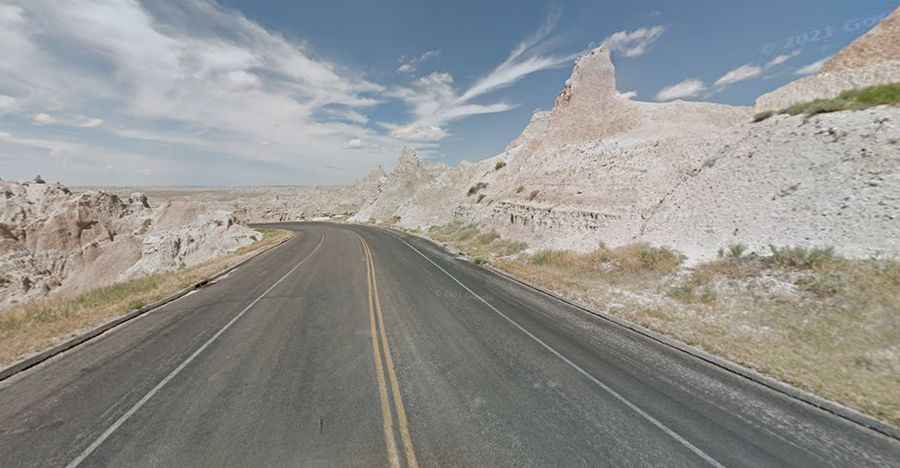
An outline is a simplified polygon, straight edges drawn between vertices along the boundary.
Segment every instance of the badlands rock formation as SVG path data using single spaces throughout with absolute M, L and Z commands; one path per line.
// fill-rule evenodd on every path
M 592 249 L 602 242 L 612 246 L 642 241 L 671 246 L 695 260 L 712 257 L 720 247 L 741 242 L 763 252 L 769 245 L 832 245 L 845 255 L 862 256 L 900 253 L 900 129 L 900 109 L 885 107 L 806 118 L 779 116 L 761 123 L 751 123 L 753 109 L 705 103 L 649 103 L 629 101 L 616 91 L 614 68 L 607 49 L 600 48 L 580 59 L 551 112 L 537 112 L 521 136 L 494 158 L 451 168 L 426 165 L 408 153 L 388 176 L 381 194 L 353 218 L 361 222 L 373 218 L 415 228 L 444 223 L 454 217 L 542 247 Z
M 136 193 L 125 199 L 101 190 L 75 194 L 60 184 L 0 182 L 0 304 L 0 308 L 47 295 L 52 291 L 74 293 L 144 274 L 171 270 L 192 265 L 231 251 L 260 238 L 260 233 L 236 224 L 233 216 L 226 212 L 202 214 L 183 206 L 166 205 L 153 209 L 144 195 Z
M 242 222 L 253 223 L 296 221 L 320 217 L 347 216 L 357 212 L 367 203 L 379 195 L 386 180 L 385 171 L 379 166 L 370 171 L 366 177 L 349 186 L 272 188 L 257 188 L 242 192 L 240 198 L 222 202 L 211 203 L 210 206 L 233 211 Z
M 794 104 L 821 98 L 832 98 L 847 90 L 869 86 L 893 83 L 900 81 L 900 6 L 888 17 L 826 62 L 819 73 L 796 81 L 773 92 L 759 97 L 755 107 L 757 112 L 781 110 Z

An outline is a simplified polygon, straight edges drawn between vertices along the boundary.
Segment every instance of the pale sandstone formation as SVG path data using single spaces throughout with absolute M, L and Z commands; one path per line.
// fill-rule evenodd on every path
M 0 308 L 45 296 L 52 291 L 66 294 L 75 293 L 134 277 L 138 273 L 169 271 L 184 266 L 191 265 L 228 252 L 259 238 L 259 234 L 245 227 L 236 225 L 232 216 L 224 213 L 202 216 L 195 211 L 185 210 L 181 213 L 168 207 L 153 210 L 144 194 L 135 193 L 125 199 L 103 191 L 92 191 L 75 194 L 60 184 L 0 182 Z M 175 244 L 180 246 L 176 249 L 165 247 Z
M 642 241 L 671 246 L 685 253 L 691 261 L 713 257 L 720 247 L 741 242 L 760 252 L 770 245 L 833 246 L 848 256 L 897 255 L 900 251 L 898 220 L 900 213 L 900 109 L 885 107 L 806 118 L 779 116 L 761 123 L 751 123 L 752 109 L 704 103 L 645 103 L 626 100 L 615 90 L 613 66 L 605 49 L 598 49 L 580 60 L 551 112 L 536 114 L 522 135 L 496 157 L 451 168 L 424 165 L 408 153 L 388 177 L 381 194 L 354 217 L 358 222 L 374 218 L 419 228 L 446 223 L 452 216 L 538 247 L 590 249 L 602 243 L 613 246 Z M 476 184 L 483 186 L 475 195 L 467 194 Z M 502 159 L 507 166 L 495 171 L 495 164 Z
M 220 192 L 240 195 L 230 197 L 226 200 L 218 200 L 207 202 L 208 206 L 233 211 L 241 222 L 254 223 L 297 221 L 327 217 L 346 217 L 358 212 L 364 205 L 378 196 L 386 179 L 385 171 L 379 166 L 372 169 L 367 176 L 351 185 L 341 186 L 293 187 L 249 187 L 224 190 Z M 198 198 L 205 198 L 192 195 L 186 199 L 194 204 Z
M 836 54 L 824 64 L 822 71 L 826 73 L 847 70 L 851 70 L 893 59 L 900 59 L 900 6 L 875 27 L 866 33 Z
M 826 62 L 820 72 L 814 75 L 797 80 L 757 99 L 755 107 L 756 112 L 778 111 L 799 103 L 820 99 L 834 98 L 844 91 L 870 86 L 900 82 L 900 8 L 898 8 L 874 28 L 853 42 Z
M 189 223 L 173 226 L 166 226 L 165 219 L 167 215 L 157 216 L 159 223 L 144 236 L 140 259 L 124 273 L 122 277 L 131 278 L 164 271 L 170 271 L 198 264 L 226 253 L 233 252 L 244 246 L 262 239 L 259 233 L 247 227 L 237 224 L 234 214 L 228 211 L 217 210 L 196 215 Z M 166 212 L 174 211 L 170 205 Z

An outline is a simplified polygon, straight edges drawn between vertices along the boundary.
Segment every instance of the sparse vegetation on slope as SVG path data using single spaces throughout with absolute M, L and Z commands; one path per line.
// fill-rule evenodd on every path
M 792 115 L 804 115 L 811 116 L 825 113 L 855 110 L 861 110 L 880 105 L 900 105 L 900 82 L 886 85 L 874 86 L 842 92 L 838 97 L 830 99 L 818 99 L 803 103 L 796 104 L 777 113 Z M 777 112 L 768 111 L 759 113 L 754 116 L 754 122 L 766 120 Z
M 125 314 L 130 311 L 161 300 L 236 264 L 259 249 L 273 245 L 292 235 L 289 231 L 260 229 L 264 236 L 262 240 L 251 245 L 243 247 L 233 254 L 212 260 L 194 267 L 174 272 L 157 274 L 92 290 L 74 297 L 51 297 L 14 307 L 0 314 L 0 341 L 3 345 L 0 349 L 0 366 L 7 365 L 24 356 L 50 347 L 74 333 L 94 327 Z
M 755 253 L 740 243 L 722 249 L 721 258 L 686 269 L 680 268 L 680 256 L 675 252 L 639 244 L 614 249 L 600 248 L 588 253 L 542 249 L 533 255 L 501 260 L 496 266 L 527 281 L 552 290 L 595 309 L 611 313 L 745 365 L 815 393 L 849 405 L 893 424 L 900 423 L 900 363 L 900 262 L 893 260 L 849 260 L 836 255 L 833 248 L 771 247 L 769 252 Z
M 431 227 L 428 231 L 428 236 L 439 242 L 449 243 L 463 252 L 472 256 L 476 259 L 481 259 L 483 263 L 489 263 L 491 258 L 502 258 L 518 254 L 527 248 L 527 243 L 505 239 L 494 231 L 483 232 L 473 225 L 468 225 L 457 221 L 444 225 Z

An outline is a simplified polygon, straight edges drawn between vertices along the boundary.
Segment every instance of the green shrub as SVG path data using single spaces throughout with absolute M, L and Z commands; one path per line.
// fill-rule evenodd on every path
M 776 267 L 805 270 L 816 269 L 837 262 L 839 259 L 836 255 L 833 247 L 818 247 L 808 248 L 799 246 L 795 247 L 785 247 L 779 248 L 770 244 L 771 256 L 764 258 L 769 265 Z
M 775 115 L 775 111 L 766 111 L 755 114 L 752 121 L 756 123 L 766 120 Z
M 502 161 L 497 161 L 494 168 L 495 168 L 495 171 L 499 170 L 503 168 L 507 165 L 506 162 L 501 160 Z
M 488 186 L 488 184 L 484 182 L 478 182 L 469 189 L 467 193 L 467 196 L 471 196 L 476 194 Z

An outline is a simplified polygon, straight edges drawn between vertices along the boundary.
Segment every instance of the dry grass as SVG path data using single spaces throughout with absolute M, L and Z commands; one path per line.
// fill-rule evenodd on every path
M 193 267 L 174 272 L 157 274 L 92 290 L 73 297 L 55 297 L 39 300 L 12 308 L 0 314 L 0 341 L 3 345 L 0 349 L 0 366 L 5 366 L 25 356 L 48 348 L 79 332 L 92 328 L 123 315 L 132 310 L 158 301 L 207 278 L 242 261 L 260 249 L 274 245 L 291 236 L 292 232 L 281 230 L 259 229 L 264 235 L 262 240 L 251 245 L 243 247 L 234 253 Z
M 608 274 L 663 273 L 670 273 L 678 270 L 683 260 L 681 255 L 666 247 L 654 247 L 644 243 L 637 243 L 611 249 L 604 246 L 587 253 L 580 253 L 564 250 L 542 250 L 537 252 L 527 260 L 532 264 L 551 267 L 575 274 L 597 272 L 604 272 Z
M 900 342 L 900 263 L 893 260 L 849 260 L 838 257 L 831 248 L 773 248 L 765 255 L 748 253 L 745 246 L 735 245 L 723 250 L 720 259 L 681 270 L 680 257 L 674 252 L 638 244 L 614 249 L 600 248 L 586 254 L 546 249 L 532 255 L 505 259 L 495 265 L 518 277 L 599 310 L 603 310 L 744 365 L 824 397 L 838 401 L 895 425 L 900 423 Z
M 684 269 L 681 255 L 672 250 L 641 244 L 612 248 L 601 246 L 587 254 L 563 250 L 541 250 L 528 255 L 497 255 L 493 253 L 505 241 L 494 233 L 481 233 L 476 226 L 455 223 L 430 229 L 430 237 L 450 244 L 473 256 L 477 264 L 487 262 L 523 280 L 548 289 L 591 308 L 613 314 L 834 401 L 838 401 L 891 424 L 900 425 L 900 311 L 900 261 L 883 259 L 852 260 L 839 257 L 832 248 L 770 247 L 769 252 L 755 253 L 740 243 L 723 248 L 718 259 Z
M 437 241 L 450 244 L 461 251 L 473 256 L 479 264 L 488 263 L 492 259 L 506 257 L 518 254 L 527 248 L 527 243 L 504 239 L 495 231 L 482 232 L 477 226 L 464 224 L 457 221 L 444 225 L 431 227 L 428 232 L 429 237 Z

